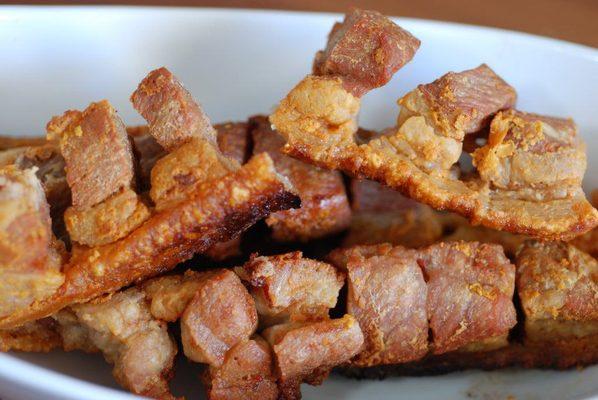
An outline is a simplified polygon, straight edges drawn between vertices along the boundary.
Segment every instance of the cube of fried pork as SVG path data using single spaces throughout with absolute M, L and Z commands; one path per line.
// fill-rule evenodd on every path
M 344 241 L 345 246 L 368 244 L 388 243 L 410 247 L 419 247 L 429 245 L 437 241 L 441 237 L 443 228 L 440 220 L 432 209 L 425 205 L 414 201 L 389 188 L 370 180 L 352 179 L 351 184 L 352 219 L 349 232 Z
M 240 342 L 234 346 L 226 353 L 223 364 L 219 367 L 210 366 L 201 377 L 207 389 L 207 399 L 212 400 L 235 400 L 239 399 L 256 400 L 278 400 L 278 387 L 274 371 L 274 364 L 270 345 L 257 335 L 249 340 Z
M 166 68 L 162 67 L 151 72 L 145 77 L 131 97 L 134 108 L 148 121 L 150 132 L 158 142 L 169 152 L 187 142 L 192 138 L 204 139 L 214 144 L 216 143 L 216 133 L 209 120 L 199 105 L 176 77 Z
M 124 124 L 110 103 L 105 100 L 97 103 L 93 103 L 84 111 L 68 111 L 62 116 L 53 118 L 47 125 L 48 139 L 57 141 L 66 163 L 66 178 L 72 193 L 72 206 L 65 213 L 65 223 L 71 239 L 75 242 L 92 247 L 115 241 L 127 235 L 139 226 L 149 217 L 149 211 L 131 188 L 134 181 L 134 171 L 132 150 Z
M 293 322 L 271 327 L 263 332 L 263 336 L 272 346 L 275 357 L 281 398 L 286 399 L 297 399 L 301 397 L 299 387 L 303 381 L 317 386 L 325 379 L 333 367 L 347 362 L 360 351 L 364 339 L 359 324 L 353 316 L 348 314 L 341 318 L 314 322 Z
M 257 314 L 254 302 L 247 290 L 233 271 L 222 269 L 201 280 L 199 286 L 184 311 L 181 318 L 181 336 L 185 355 L 193 361 L 204 363 L 218 367 L 223 364 L 227 351 L 239 342 L 248 340 L 257 328 Z
M 361 366 L 400 363 L 421 359 L 428 351 L 428 321 L 426 307 L 428 289 L 421 269 L 418 264 L 418 251 L 387 245 L 359 246 L 349 249 L 338 249 L 330 255 L 331 260 L 341 268 L 346 269 L 348 285 L 347 304 L 347 312 L 355 317 L 359 323 L 364 334 L 364 350 L 352 361 L 354 365 Z
M 252 125 L 253 153 L 267 152 L 272 158 L 278 171 L 289 179 L 297 191 L 301 199 L 301 208 L 272 214 L 265 222 L 271 227 L 274 239 L 281 241 L 307 241 L 342 231 L 349 225 L 351 214 L 341 174 L 336 171 L 330 171 L 321 169 L 284 155 L 281 151 L 284 144 L 283 138 L 275 131 L 271 129 L 270 124 L 266 117 L 255 117 L 250 120 Z
M 61 116 L 54 117 L 47 125 L 48 139 L 59 143 L 61 153 L 66 163 L 66 178 L 72 192 L 72 203 L 75 208 L 82 209 L 90 207 L 104 200 L 124 187 L 130 187 L 134 177 L 132 149 L 123 122 L 108 101 L 104 100 L 96 103 L 91 103 L 89 107 L 83 111 L 69 110 Z
M 344 274 L 329 264 L 309 259 L 303 258 L 300 251 L 286 254 L 266 257 L 253 255 L 243 267 L 237 268 L 237 272 L 249 286 L 260 317 L 260 326 L 265 327 L 291 321 L 319 320 L 328 318 L 328 311 L 336 305 L 339 292 L 344 283 Z
M 516 322 L 515 310 L 512 299 L 515 281 L 515 269 L 506 258 L 500 246 L 475 243 L 441 243 L 417 250 L 388 245 L 364 246 L 336 250 L 329 256 L 334 264 L 347 270 L 348 288 L 347 309 L 359 322 L 365 334 L 364 351 L 353 362 L 358 366 L 369 366 L 381 364 L 394 364 L 421 359 L 429 350 L 436 354 L 457 350 L 490 350 L 507 344 L 507 335 Z M 432 337 L 428 340 L 428 329 L 432 330 Z
M 518 278 L 518 291 L 525 318 L 525 337 L 530 342 L 546 343 L 551 342 L 557 343 L 561 341 L 574 343 L 576 339 L 593 338 L 595 344 L 598 339 L 598 260 L 566 243 L 548 243 L 527 241 L 517 256 Z
M 375 11 L 354 9 L 345 16 L 343 23 L 336 23 L 329 35 L 327 45 L 324 50 L 317 53 L 314 63 L 313 70 L 315 75 L 331 75 L 342 76 L 346 81 L 346 85 L 354 94 L 358 96 L 372 89 L 385 85 L 400 68 L 412 59 L 420 44 L 419 40 L 381 14 Z
M 150 182 L 152 169 L 158 160 L 167 154 L 164 149 L 149 132 L 149 128 L 145 125 L 139 126 L 127 126 L 127 132 L 131 140 L 133 150 L 136 160 L 136 172 L 138 187 L 141 193 L 149 190 L 151 186 Z
M 498 245 L 473 242 L 441 243 L 428 247 L 418 260 L 427 279 L 428 291 L 427 309 L 433 340 L 433 353 L 438 354 L 469 346 L 478 350 L 482 347 L 488 350 L 507 345 L 509 331 L 516 325 L 516 314 L 513 302 L 513 297 L 515 282 L 515 268 L 505 256 L 502 248 Z
M 76 317 L 76 321 L 57 317 L 58 324 L 65 324 L 58 328 L 67 339 L 71 349 L 82 347 L 85 351 L 92 345 L 101 351 L 108 362 L 114 364 L 113 373 L 119 384 L 134 393 L 154 398 L 167 399 L 174 399 L 168 388 L 168 380 L 171 376 L 174 359 L 177 351 L 175 343 L 168 333 L 166 324 L 153 318 L 143 292 L 136 288 L 132 288 L 125 291 L 100 298 L 88 303 L 73 306 L 69 311 L 64 311 Z
M 64 276 L 61 271 L 63 252 L 62 243 L 55 239 L 52 232 L 48 205 L 46 201 L 44 191 L 34 169 L 21 170 L 14 166 L 0 167 L 0 316 L 5 316 L 28 306 L 33 302 L 50 296 L 64 282 Z
M 492 121 L 487 145 L 476 150 L 473 155 L 473 161 L 482 179 L 499 189 L 511 192 L 517 198 L 538 201 L 546 199 L 555 199 L 581 195 L 581 183 L 586 167 L 585 145 L 577 134 L 577 128 L 572 120 L 544 116 L 512 110 L 508 110 L 498 114 Z

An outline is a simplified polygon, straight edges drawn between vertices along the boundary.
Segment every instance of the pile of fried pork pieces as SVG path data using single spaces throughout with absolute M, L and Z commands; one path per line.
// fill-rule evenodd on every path
M 356 125 L 361 95 L 384 84 L 413 57 L 421 42 L 378 12 L 353 10 L 331 30 L 326 49 L 317 53 L 312 72 L 293 89 L 270 116 L 212 126 L 201 107 L 165 67 L 148 73 L 130 99 L 148 126 L 126 127 L 108 100 L 91 104 L 83 111 L 69 111 L 50 120 L 45 139 L 1 139 L 0 165 L 0 349 L 43 352 L 54 348 L 100 352 L 114 367 L 116 381 L 131 392 L 159 399 L 174 398 L 169 389 L 175 356 L 180 350 L 192 362 L 204 364 L 201 380 L 210 399 L 299 399 L 301 383 L 320 384 L 333 368 L 352 377 L 437 373 L 468 368 L 490 369 L 511 366 L 561 369 L 598 362 L 598 222 L 598 213 L 585 197 L 580 185 L 586 168 L 585 147 L 572 121 L 514 110 L 517 92 L 486 65 L 462 72 L 451 72 L 402 96 L 397 126 L 378 132 L 362 130 Z M 473 168 L 461 168 L 464 157 L 470 157 Z

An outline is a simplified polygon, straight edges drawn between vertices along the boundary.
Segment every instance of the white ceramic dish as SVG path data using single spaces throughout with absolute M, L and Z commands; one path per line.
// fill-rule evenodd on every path
M 164 65 L 172 69 L 203 104 L 213 121 L 242 119 L 252 114 L 268 112 L 309 69 L 314 51 L 324 46 L 326 35 L 337 15 L 228 10 L 107 7 L 0 7 L 0 102 L 0 134 L 41 135 L 50 117 L 69 108 L 81 108 L 91 101 L 106 98 L 116 106 L 128 124 L 142 122 L 127 100 L 142 77 L 151 69 Z M 366 97 L 361 122 L 366 127 L 381 128 L 392 124 L 397 114 L 396 99 L 419 83 L 431 81 L 448 70 L 462 70 L 486 62 L 519 90 L 519 108 L 529 111 L 574 117 L 588 144 L 589 163 L 585 188 L 598 188 L 598 117 L 595 98 L 598 93 L 598 50 L 554 40 L 494 29 L 410 19 L 399 19 L 400 24 L 421 39 L 422 45 L 413 62 L 400 71 L 389 85 Z M 531 371 L 463 372 L 438 377 L 404 378 L 359 382 L 333 376 L 320 388 L 303 387 L 305 399 L 383 399 L 505 399 L 512 395 L 518 399 L 581 399 L 598 398 L 598 366 L 580 371 Z M 120 391 L 110 376 L 110 367 L 97 356 L 54 352 L 49 354 L 0 354 L 0 396 L 1 400 L 54 399 L 132 399 L 136 397 Z M 174 386 L 176 392 L 195 399 L 201 391 L 196 375 L 197 368 L 181 360 Z

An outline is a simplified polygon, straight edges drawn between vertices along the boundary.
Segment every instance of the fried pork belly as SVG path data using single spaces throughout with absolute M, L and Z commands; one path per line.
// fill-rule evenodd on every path
M 95 246 L 113 242 L 127 235 L 136 228 L 149 217 L 150 212 L 132 189 L 134 174 L 132 149 L 123 123 L 110 103 L 106 100 L 97 103 L 93 103 L 84 111 L 67 111 L 62 116 L 53 118 L 47 125 L 48 139 L 58 143 L 66 164 L 66 179 L 72 191 L 72 206 L 66 210 L 64 215 L 66 227 L 72 240 L 82 245 Z
M 249 286 L 260 316 L 260 326 L 265 327 L 286 322 L 328 319 L 328 310 L 336 305 L 339 292 L 344 283 L 344 274 L 329 264 L 309 259 L 303 257 L 301 251 L 286 254 L 266 257 L 253 255 L 249 261 L 241 268 L 237 268 L 237 272 Z
M 430 351 L 436 355 L 454 350 L 467 351 L 475 350 L 487 351 L 507 344 L 507 335 L 516 322 L 515 309 L 512 300 L 515 282 L 515 269 L 506 258 L 500 246 L 475 243 L 455 243 L 440 243 L 417 250 L 387 244 L 364 246 L 335 250 L 330 256 L 330 260 L 340 268 L 346 269 L 348 285 L 347 311 L 357 319 L 364 333 L 365 341 L 363 352 L 356 357 L 352 364 L 363 367 L 384 364 L 393 364 L 419 360 Z M 429 328 L 432 336 L 428 339 Z
M 0 316 L 5 316 L 22 311 L 32 302 L 49 297 L 64 281 L 64 276 L 61 270 L 62 259 L 64 250 L 62 244 L 55 239 L 52 232 L 49 211 L 42 186 L 33 169 L 21 170 L 14 166 L 0 167 Z
M 527 183 L 517 195 L 499 188 L 490 187 L 490 174 L 484 173 L 474 179 L 460 180 L 454 165 L 461 154 L 464 135 L 486 127 L 488 122 L 496 112 L 514 106 L 515 91 L 486 65 L 458 73 L 450 73 L 427 85 L 421 85 L 400 100 L 403 110 L 398 120 L 399 127 L 360 145 L 355 136 L 357 129 L 356 119 L 360 106 L 361 91 L 352 90 L 345 84 L 352 79 L 352 74 L 321 75 L 319 54 L 313 74 L 306 77 L 282 100 L 270 119 L 276 130 L 288 141 L 283 150 L 287 154 L 319 166 L 331 169 L 340 169 L 350 174 L 378 181 L 436 209 L 456 212 L 479 224 L 496 229 L 548 239 L 570 239 L 589 230 L 598 225 L 598 212 L 587 201 L 580 190 L 568 190 L 565 194 L 554 191 L 551 196 Z M 354 43 L 351 51 L 368 54 L 389 50 L 379 43 L 364 39 Z M 350 36 L 336 25 L 330 37 L 328 48 L 343 42 L 341 35 Z M 362 29 L 367 38 L 378 38 L 380 26 L 372 24 Z M 567 175 L 578 176 L 580 163 L 572 162 Z M 401 55 L 409 54 L 397 46 L 392 50 Z M 385 56 L 378 61 L 383 64 L 394 57 Z M 550 134 L 559 135 L 558 129 L 549 129 Z M 527 148 L 526 153 L 533 159 L 533 153 Z M 406 47 L 410 39 L 403 38 Z
M 149 280 L 143 283 L 142 287 L 147 296 L 150 301 L 151 312 L 154 317 L 167 322 L 175 322 L 180 318 L 188 304 L 195 295 L 202 283 L 202 280 L 209 277 L 213 274 L 211 271 L 199 272 L 188 270 L 184 274 L 170 275 L 160 277 Z
M 239 399 L 256 400 L 278 400 L 278 388 L 273 369 L 273 361 L 270 347 L 260 336 L 254 336 L 253 339 L 241 342 L 232 347 L 226 354 L 223 364 L 219 367 L 210 366 L 207 371 L 203 374 L 202 379 L 207 389 L 207 398 L 211 400 L 235 400 Z
M 158 211 L 171 207 L 189 197 L 199 185 L 207 181 L 219 179 L 239 168 L 238 162 L 224 157 L 215 145 L 203 139 L 193 138 L 157 161 L 151 172 L 151 183 L 150 196 L 154 202 Z
M 49 318 L 29 322 L 17 328 L 6 330 L 0 330 L 0 352 L 14 351 L 33 352 L 47 352 L 53 349 L 62 347 L 62 339 L 56 328 L 54 321 Z
M 473 161 L 482 179 L 493 187 L 510 193 L 513 197 L 538 201 L 571 197 L 581 194 L 581 184 L 586 167 L 586 147 L 577 134 L 577 129 L 572 120 L 549 117 L 512 110 L 507 110 L 496 115 L 492 122 L 487 144 L 474 152 Z
M 272 347 L 276 362 L 276 368 L 279 379 L 280 396 L 284 399 L 296 399 L 301 397 L 299 387 L 303 381 L 317 386 L 326 378 L 332 367 L 345 363 L 360 351 L 364 338 L 358 323 L 354 317 L 348 314 L 341 318 L 314 322 L 294 322 L 270 327 L 262 333 L 264 337 Z
M 356 96 L 360 96 L 370 90 L 385 85 L 400 68 L 412 59 L 420 44 L 419 40 L 376 11 L 354 9 L 345 16 L 343 23 L 336 23 L 329 35 L 327 45 L 325 49 L 317 53 L 313 66 L 314 74 L 319 75 L 341 76 L 346 80 L 345 84 Z
M 597 340 L 598 330 L 598 260 L 566 243 L 546 243 L 530 241 L 523 246 L 517 257 L 518 277 L 518 291 L 525 317 L 525 331 L 526 339 L 532 342 L 553 342 L 572 340 L 592 336 Z
M 348 290 L 347 299 L 347 312 L 356 318 L 364 334 L 364 348 L 353 361 L 351 365 L 364 366 L 394 363 L 401 363 L 421 359 L 428 351 L 428 321 L 426 307 L 428 289 L 421 269 L 418 264 L 418 251 L 385 245 L 377 246 L 357 246 L 353 248 L 336 250 L 330 256 L 334 263 L 347 271 Z
M 284 145 L 284 139 L 275 131 L 271 129 L 270 124 L 266 117 L 255 117 L 251 119 L 252 125 L 253 149 L 254 155 L 266 151 L 273 159 L 277 170 L 288 178 L 296 189 L 301 199 L 301 208 L 272 214 L 265 222 L 272 228 L 272 236 L 279 241 L 307 241 L 342 231 L 349 225 L 351 214 L 341 174 L 336 171 L 324 170 L 294 159 L 282 154 L 281 150 Z
M 216 133 L 209 120 L 199 105 L 173 74 L 165 68 L 159 68 L 151 72 L 145 77 L 131 97 L 131 101 L 136 110 L 148 121 L 150 133 L 157 141 L 163 147 L 168 151 L 174 150 L 191 139 L 196 138 L 203 139 L 216 144 Z
M 429 245 L 437 241 L 442 236 L 442 226 L 434 211 L 427 206 L 405 197 L 399 193 L 374 181 L 354 179 L 351 181 L 352 213 L 352 218 L 349 232 L 344 241 L 344 245 L 349 246 L 360 244 L 368 244 L 389 243 L 411 247 L 419 247 Z
M 72 203 L 75 208 L 82 209 L 93 206 L 104 200 L 122 188 L 131 186 L 134 177 L 132 152 L 124 124 L 108 101 L 104 100 L 96 103 L 91 103 L 89 107 L 82 112 L 74 110 L 67 111 L 61 116 L 55 117 L 47 124 L 48 140 L 58 142 L 61 153 L 66 163 L 66 178 L 72 192 Z
M 192 298 L 186 307 L 181 317 L 181 337 L 185 354 L 190 360 L 219 367 L 224 363 L 226 354 L 235 344 L 248 340 L 257 328 L 257 314 L 254 301 L 235 273 L 230 270 L 222 269 L 216 271 L 200 280 L 197 288 Z
M 168 379 L 171 377 L 174 359 L 177 352 L 176 345 L 168 333 L 166 324 L 153 318 L 143 292 L 134 287 L 125 291 L 100 298 L 88 303 L 73 306 L 70 311 L 76 318 L 79 325 L 78 340 L 69 340 L 73 349 L 80 343 L 85 351 L 88 347 L 87 340 L 101 351 L 108 362 L 114 364 L 113 374 L 119 384 L 134 393 L 154 398 L 167 399 L 174 398 L 168 390 Z M 64 335 L 73 334 L 72 327 L 67 326 Z
M 50 315 L 70 304 L 84 302 L 105 293 L 110 293 L 128 285 L 172 269 L 178 264 L 207 249 L 217 242 L 229 240 L 272 212 L 297 206 L 298 201 L 287 181 L 276 172 L 270 158 L 264 154 L 254 157 L 235 173 L 229 174 L 216 182 L 207 182 L 199 186 L 193 195 L 176 206 L 154 215 L 138 228 L 121 240 L 98 247 L 86 249 L 74 253 L 64 268 L 65 281 L 52 296 L 41 301 L 34 302 L 26 308 L 0 319 L 0 329 L 8 328 Z

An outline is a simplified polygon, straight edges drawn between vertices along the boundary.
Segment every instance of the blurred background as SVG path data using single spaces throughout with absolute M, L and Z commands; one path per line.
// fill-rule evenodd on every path
M 73 5 L 90 4 L 109 4 L 167 6 L 251 8 L 344 12 L 351 6 L 375 9 L 387 15 L 433 19 L 496 27 L 532 33 L 570 41 L 598 48 L 598 0 L 340 0 L 336 1 L 316 0 L 178 0 L 171 1 L 163 0 L 124 0 L 118 1 L 96 0 L 84 0 L 82 1 L 4 1 L 0 3 L 7 4 L 69 4 Z

